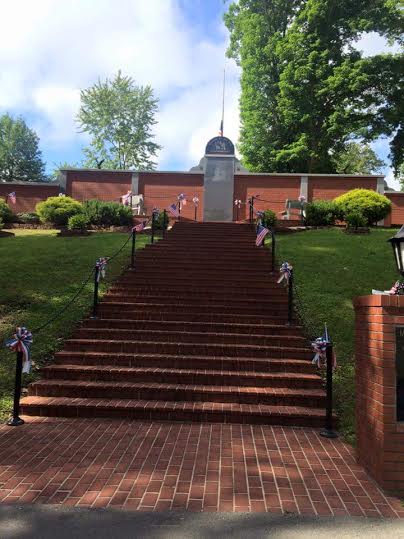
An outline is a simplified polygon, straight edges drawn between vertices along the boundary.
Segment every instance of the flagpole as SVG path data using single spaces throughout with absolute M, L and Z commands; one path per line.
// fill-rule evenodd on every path
M 224 130 L 224 113 L 225 95 L 225 67 L 223 70 L 223 81 L 222 100 L 222 110 L 221 129 L 221 136 L 223 136 Z

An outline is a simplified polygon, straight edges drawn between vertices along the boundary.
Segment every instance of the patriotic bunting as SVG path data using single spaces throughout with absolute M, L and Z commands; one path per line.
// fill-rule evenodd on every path
M 129 189 L 126 194 L 121 197 L 122 201 L 122 204 L 128 206 L 130 202 L 130 199 L 132 195 L 132 193 Z
M 306 197 L 304 195 L 300 195 L 298 198 L 299 202 L 303 203 L 304 201 L 305 203 Z
M 288 262 L 283 262 L 280 268 L 280 276 L 277 282 L 278 284 L 285 280 L 285 283 L 288 284 L 290 279 L 291 273 L 293 269 L 293 265 L 292 267 Z
M 317 365 L 318 368 L 325 367 L 327 363 L 326 353 L 327 349 L 327 345 L 331 343 L 331 338 L 330 340 L 328 333 L 327 326 L 325 323 L 325 330 L 324 335 L 314 340 L 311 344 L 313 351 L 315 354 L 311 363 Z M 334 350 L 332 352 L 332 367 L 333 371 L 337 366 L 337 362 L 336 357 Z
M 144 229 L 147 223 L 147 221 L 145 220 L 132 228 L 132 231 L 137 232 L 142 232 Z
M 178 198 L 179 203 L 180 207 L 181 210 L 182 208 L 182 207 L 186 205 L 187 202 L 186 197 L 184 193 L 180 193 L 177 198 Z
M 199 198 L 196 196 L 194 196 L 192 200 L 192 201 L 196 207 L 199 205 Z
M 99 282 L 101 277 L 104 278 L 105 278 L 106 274 L 106 270 L 108 259 L 107 257 L 101 257 L 103 258 L 98 258 L 96 262 L 96 268 L 98 268 L 97 282 Z
M 242 201 L 240 199 L 236 199 L 234 202 L 234 205 L 238 208 L 240 209 L 241 207 Z
M 257 231 L 256 242 L 256 246 L 261 246 L 263 241 L 264 241 L 265 236 L 269 233 L 269 230 L 261 225 L 259 225 Z
M 174 203 L 167 207 L 167 211 L 173 216 L 175 217 L 179 217 L 179 214 L 177 206 L 175 203 Z
M 6 346 L 12 351 L 19 352 L 23 352 L 23 366 L 22 373 L 29 373 L 31 368 L 30 348 L 33 342 L 33 337 L 31 333 L 27 328 L 23 327 L 17 327 L 16 332 L 11 339 L 6 342 Z
M 8 194 L 7 197 L 14 206 L 16 203 L 16 193 L 14 192 L 12 192 Z

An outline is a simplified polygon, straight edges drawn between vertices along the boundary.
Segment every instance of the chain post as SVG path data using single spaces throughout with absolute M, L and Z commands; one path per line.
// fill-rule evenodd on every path
M 288 325 L 291 325 L 293 320 L 293 292 L 294 276 L 293 269 L 290 269 L 290 273 L 288 285 Z
M 23 351 L 16 351 L 16 364 L 15 381 L 14 396 L 13 415 L 7 423 L 8 426 L 19 426 L 24 424 L 24 420 L 19 417 L 22 376 L 23 355 Z
M 136 240 L 136 231 L 133 227 L 132 234 L 131 255 L 131 269 L 134 270 L 135 266 L 135 258 Z
M 321 432 L 320 430 L 320 435 L 327 438 L 334 438 L 338 437 L 337 433 L 333 430 L 333 413 L 332 415 L 333 407 L 332 403 L 333 397 L 333 346 L 331 342 L 328 342 L 326 349 L 326 406 L 325 427 Z
M 163 211 L 163 240 L 166 236 L 167 228 L 168 228 L 167 215 L 167 211 L 165 208 Z
M 99 282 L 100 272 L 100 268 L 97 263 L 95 266 L 94 277 L 94 287 L 93 304 L 93 308 L 92 317 L 90 317 L 94 319 L 97 318 L 98 306 L 98 294 Z
M 274 273 L 275 271 L 275 259 L 276 253 L 275 255 L 276 247 L 276 241 L 274 228 L 272 226 L 271 231 L 271 241 L 272 239 L 271 246 L 271 258 L 272 256 L 271 265 L 271 272 Z

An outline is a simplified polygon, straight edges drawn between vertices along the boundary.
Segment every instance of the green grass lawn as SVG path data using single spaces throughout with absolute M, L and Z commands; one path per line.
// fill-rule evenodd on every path
M 280 262 L 287 261 L 293 265 L 295 278 L 301 300 L 304 322 L 309 332 L 321 337 L 326 322 L 333 340 L 339 366 L 335 373 L 335 406 L 340 419 L 340 428 L 345 436 L 350 442 L 354 443 L 354 407 L 355 397 L 354 374 L 354 314 L 352 299 L 356 296 L 371 294 L 372 288 L 382 290 L 389 289 L 398 278 L 391 246 L 385 241 L 396 233 L 393 229 L 372 229 L 370 235 L 347 235 L 340 229 L 320 229 L 286 235 L 277 234 L 278 248 L 277 257 Z
M 8 416 L 12 406 L 12 394 L 14 385 L 15 355 L 4 347 L 4 341 L 12 335 L 17 325 L 22 325 L 33 331 L 59 310 L 71 298 L 88 275 L 98 257 L 111 256 L 127 240 L 128 234 L 120 233 L 94 233 L 85 237 L 56 237 L 57 230 L 16 230 L 14 232 L 15 237 L 4 237 L 0 238 L 0 393 L 0 417 Z M 64 339 L 70 335 L 73 329 L 89 311 L 92 304 L 93 278 L 91 278 L 78 298 L 64 314 L 62 318 L 54 321 L 45 330 L 33 335 L 32 358 L 38 368 L 51 358 L 54 351 L 61 348 Z M 130 240 L 124 249 L 108 266 L 106 278 L 100 285 L 101 294 L 129 262 L 131 245 Z M 139 248 L 150 242 L 150 235 L 138 235 L 136 243 Z M 26 376 L 24 384 L 36 378 L 39 373 L 34 368 L 30 375 Z

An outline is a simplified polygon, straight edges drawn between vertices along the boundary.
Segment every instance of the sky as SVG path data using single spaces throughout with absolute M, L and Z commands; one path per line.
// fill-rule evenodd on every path
M 223 68 L 226 67 L 226 82 L 224 134 L 237 143 L 239 128 L 239 70 L 234 61 L 225 58 L 229 37 L 222 15 L 227 8 L 225 0 L 66 0 L 20 0 L 12 2 L 0 0 L 2 23 L 0 38 L 0 113 L 8 112 L 14 116 L 21 115 L 40 137 L 40 147 L 49 172 L 61 162 L 77 163 L 82 160 L 82 149 L 88 142 L 85 135 L 79 132 L 75 120 L 80 104 L 80 89 L 89 87 L 99 79 L 111 78 L 120 70 L 141 85 L 151 84 L 160 101 L 155 132 L 157 142 L 164 147 L 158 157 L 158 170 L 187 170 L 200 161 L 207 141 L 218 134 L 221 114 Z M 357 45 L 367 55 L 389 49 L 384 40 L 375 34 L 368 34 Z M 372 144 L 379 157 L 388 162 L 388 140 L 379 140 Z M 398 188 L 390 168 L 386 167 L 385 172 L 390 186 Z

